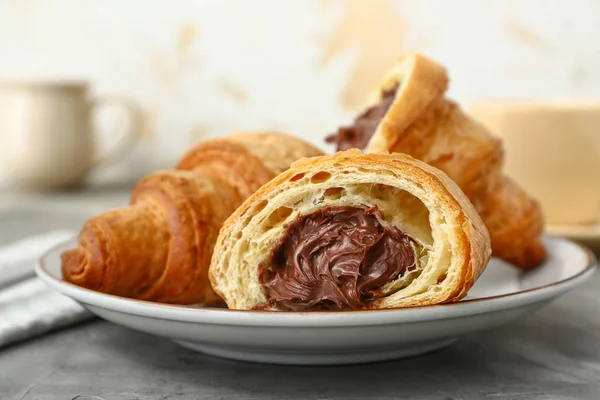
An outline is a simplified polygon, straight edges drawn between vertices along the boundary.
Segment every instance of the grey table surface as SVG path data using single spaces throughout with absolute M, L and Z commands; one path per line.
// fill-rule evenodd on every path
M 99 319 L 0 349 L 0 400 L 34 399 L 60 400 L 207 399 L 441 399 L 600 399 L 600 274 L 596 275 L 592 280 L 534 313 L 502 327 L 467 337 L 448 348 L 423 356 L 390 362 L 338 367 L 292 367 L 243 363 L 214 358 L 186 350 L 165 339 L 121 327 Z M 0 244 L 32 234 L 58 228 L 77 229 L 86 218 L 104 209 L 127 203 L 127 190 L 92 190 L 57 195 L 25 194 L 10 191 L 0 193 Z

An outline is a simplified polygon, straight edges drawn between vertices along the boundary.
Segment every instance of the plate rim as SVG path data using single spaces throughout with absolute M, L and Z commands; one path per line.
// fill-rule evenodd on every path
M 435 305 L 372 310 L 327 311 L 308 312 L 251 310 L 233 310 L 224 308 L 190 305 L 175 305 L 128 298 L 99 292 L 72 284 L 55 277 L 47 271 L 45 264 L 49 255 L 68 244 L 75 242 L 77 236 L 61 241 L 47 250 L 36 260 L 35 273 L 50 288 L 73 299 L 81 304 L 123 314 L 127 314 L 171 321 L 194 323 L 242 326 L 297 327 L 330 327 L 372 325 L 381 325 L 450 319 L 520 307 L 558 296 L 583 283 L 592 277 L 597 268 L 597 260 L 594 254 L 588 247 L 568 239 L 544 234 L 544 238 L 566 242 L 575 246 L 586 255 L 586 265 L 580 272 L 561 280 L 537 287 L 515 292 L 486 297 L 463 300 L 459 302 Z

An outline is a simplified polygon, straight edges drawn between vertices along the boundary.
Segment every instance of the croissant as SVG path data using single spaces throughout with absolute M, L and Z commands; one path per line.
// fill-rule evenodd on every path
M 479 215 L 459 187 L 442 172 L 405 154 L 362 154 L 357 148 L 332 155 L 300 160 L 254 193 L 228 218 L 219 234 L 212 259 L 209 274 L 213 288 L 231 309 L 255 309 L 300 311 L 387 308 L 428 305 L 457 301 L 463 297 L 485 268 L 491 253 L 489 234 Z
M 180 161 L 175 170 L 157 172 L 141 180 L 134 189 L 129 206 L 109 211 L 87 221 L 80 232 L 77 248 L 66 251 L 61 256 L 63 277 L 66 281 L 89 289 L 120 296 L 151 301 L 182 304 L 201 303 L 209 304 L 221 301 L 212 288 L 208 279 L 208 267 L 219 229 L 227 217 L 249 196 L 262 185 L 287 168 L 295 159 L 322 154 L 318 149 L 298 139 L 279 133 L 245 133 L 204 142 L 189 151 Z
M 365 110 L 357 117 L 352 125 L 339 128 L 336 134 L 330 136 L 325 140 L 335 143 L 339 150 L 355 147 L 371 152 L 399 152 L 409 154 L 443 171 L 458 184 L 475 206 L 490 232 L 493 254 L 521 268 L 533 267 L 545 259 L 546 251 L 541 239 L 543 228 L 543 216 L 539 203 L 531 197 L 509 177 L 503 174 L 504 149 L 501 140 L 493 135 L 482 125 L 465 114 L 458 105 L 444 96 L 448 86 L 448 79 L 445 69 L 433 61 L 416 53 L 404 57 L 384 75 L 377 89 L 370 95 Z

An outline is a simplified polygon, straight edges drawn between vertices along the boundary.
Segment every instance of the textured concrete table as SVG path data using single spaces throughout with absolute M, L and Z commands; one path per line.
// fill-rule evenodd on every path
M 388 399 L 403 398 L 426 399 L 600 399 L 600 274 L 590 282 L 533 314 L 506 326 L 466 338 L 451 347 L 425 356 L 385 363 L 343 367 L 289 367 L 244 363 L 212 358 L 183 349 L 165 339 L 130 330 L 97 319 L 90 322 L 0 350 L 0 400 L 32 399 L 57 400 L 210 399 Z M 126 191 L 110 192 L 47 196 L 29 196 L 7 193 L 0 195 L 0 243 L 54 228 L 77 228 L 86 217 L 104 208 L 126 203 Z

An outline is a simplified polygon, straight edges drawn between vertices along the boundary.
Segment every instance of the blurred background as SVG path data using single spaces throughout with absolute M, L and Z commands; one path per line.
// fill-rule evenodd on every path
M 121 182 L 127 186 L 148 172 L 172 166 L 185 150 L 200 140 L 242 130 L 279 130 L 304 137 L 323 148 L 322 137 L 341 124 L 350 121 L 378 77 L 404 52 L 419 51 L 447 66 L 451 79 L 450 96 L 462 102 L 483 99 L 591 99 L 600 94 L 600 2 L 593 0 L 557 0 L 553 1 L 405 0 L 185 0 L 171 1 L 127 0 L 82 1 L 68 0 L 0 0 L 0 80 L 76 80 L 90 83 L 90 96 L 112 94 L 128 96 L 140 107 L 142 120 L 135 148 L 109 166 L 94 169 L 89 182 Z M 100 146 L 112 139 L 111 124 L 104 124 L 100 130 Z M 10 186 L 4 170 L 0 167 L 0 186 Z

